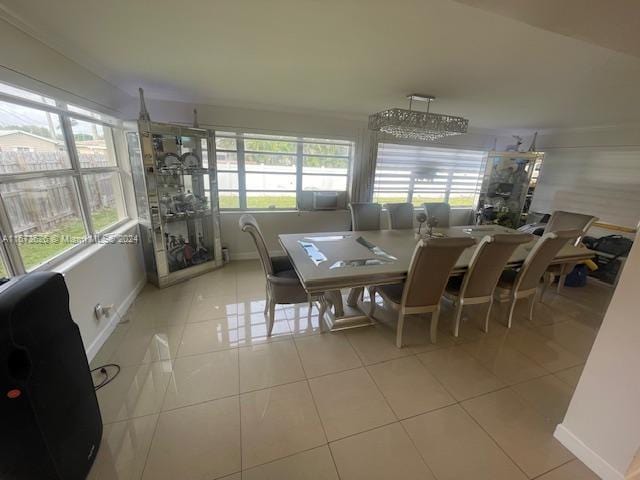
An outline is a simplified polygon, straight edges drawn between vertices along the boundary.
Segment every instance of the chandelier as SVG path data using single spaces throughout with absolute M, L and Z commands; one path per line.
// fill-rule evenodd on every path
M 369 117 L 369 129 L 384 132 L 399 138 L 406 139 L 432 141 L 448 136 L 463 134 L 467 132 L 469 120 L 461 117 L 433 113 L 429 112 L 430 103 L 436 98 L 430 95 L 412 94 L 407 96 L 409 100 L 409 109 L 393 108 L 376 113 Z M 427 102 L 427 112 L 411 110 L 413 100 Z

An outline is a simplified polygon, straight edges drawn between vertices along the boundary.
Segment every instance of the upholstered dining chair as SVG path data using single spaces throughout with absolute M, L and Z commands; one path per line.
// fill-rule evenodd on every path
M 557 210 L 552 215 L 544 230 L 545 233 L 563 230 L 575 229 L 580 231 L 580 235 L 575 239 L 574 244 L 579 245 L 583 237 L 594 222 L 598 221 L 597 217 L 589 215 Z M 575 263 L 567 263 L 565 264 L 549 266 L 548 273 L 553 276 L 550 281 L 553 282 L 554 277 L 558 277 L 557 293 L 561 293 L 567 274 L 571 272 L 575 266 Z
M 537 288 L 546 271 L 555 257 L 562 248 L 570 242 L 574 241 L 580 234 L 580 230 L 562 230 L 564 231 L 548 232 L 539 238 L 525 259 L 523 264 L 518 271 L 512 270 L 506 270 L 499 279 L 495 294 L 498 301 L 509 301 L 510 305 L 507 324 L 510 329 L 517 299 L 529 298 L 529 310 L 528 319 L 532 319 Z
M 528 234 L 497 234 L 486 236 L 480 241 L 471 258 L 468 269 L 464 276 L 452 277 L 447 284 L 444 295 L 453 302 L 455 309 L 454 321 L 452 330 L 454 336 L 458 338 L 463 307 L 469 305 L 488 303 L 483 330 L 488 333 L 490 315 L 492 307 L 494 291 L 501 275 L 514 251 L 521 245 L 530 242 L 534 237 Z
M 425 212 L 427 216 L 427 222 L 432 218 L 437 218 L 437 226 L 443 228 L 448 228 L 450 225 L 450 205 L 445 202 L 437 202 L 435 203 L 424 203 L 423 205 Z
M 414 211 L 413 203 L 388 203 L 383 206 L 387 212 L 389 229 L 412 229 L 414 225 L 413 221 Z
M 309 302 L 309 312 L 311 308 L 311 298 L 307 295 L 288 257 L 284 256 L 270 256 L 262 233 L 256 220 L 252 215 L 244 214 L 239 218 L 239 226 L 242 231 L 250 234 L 254 240 L 266 278 L 266 295 L 265 316 L 268 312 L 268 336 L 271 336 L 275 319 L 275 304 L 291 304 Z M 318 321 L 323 322 L 322 317 Z
M 375 293 L 379 293 L 386 304 L 398 313 L 398 319 L 396 337 L 396 344 L 398 348 L 402 348 L 402 340 L 405 315 L 427 313 L 431 312 L 430 339 L 433 344 L 437 339 L 438 320 L 440 311 L 440 301 L 451 272 L 460 256 L 465 249 L 475 244 L 475 240 L 471 237 L 451 237 L 449 238 L 433 238 L 419 241 L 413 253 L 406 280 L 403 284 L 372 287 L 372 300 L 369 314 L 373 318 L 375 311 Z
M 381 206 L 377 203 L 350 203 L 349 207 L 351 214 L 352 226 L 352 230 L 357 231 L 376 230 L 380 230 L 380 222 Z

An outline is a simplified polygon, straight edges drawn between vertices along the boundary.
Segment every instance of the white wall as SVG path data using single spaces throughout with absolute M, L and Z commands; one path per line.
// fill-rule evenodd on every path
M 125 93 L 83 67 L 32 37 L 0 17 L 0 81 L 54 96 L 59 99 L 67 101 L 115 115 L 131 101 L 131 97 Z
M 603 222 L 621 226 L 635 228 L 640 218 L 640 127 L 628 127 L 624 128 L 598 128 L 555 132 L 539 137 L 538 148 L 546 153 L 541 175 L 531 207 L 531 211 L 550 212 L 560 209 L 595 215 Z
M 67 262 L 57 266 L 53 270 L 63 273 L 70 295 L 70 308 L 74 321 L 78 324 L 88 357 L 92 359 L 120 320 L 125 314 L 131 304 L 146 283 L 146 275 L 142 259 L 141 244 L 108 244 L 92 246 Z M 94 309 L 97 303 L 107 306 L 113 305 L 114 309 L 110 316 L 99 320 L 94 316 Z M 134 220 L 122 233 L 133 235 L 138 234 L 138 226 Z
M 570 451 L 604 479 L 622 480 L 640 445 L 640 377 L 637 370 L 640 365 L 640 326 L 637 297 L 640 290 L 640 242 L 637 238 L 622 274 L 621 279 L 610 304 L 563 422 L 557 427 L 556 436 Z

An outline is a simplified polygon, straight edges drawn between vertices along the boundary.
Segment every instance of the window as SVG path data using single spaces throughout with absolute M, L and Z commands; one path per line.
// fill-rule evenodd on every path
M 380 203 L 411 202 L 416 208 L 427 202 L 447 202 L 453 207 L 473 207 L 476 201 L 486 157 L 486 152 L 479 151 L 437 148 L 399 144 L 379 143 L 374 184 L 373 201 Z
M 344 141 L 268 135 L 216 132 L 216 149 L 220 209 L 296 209 L 298 202 L 298 195 L 303 191 L 346 191 L 348 186 L 349 166 L 353 148 L 352 142 Z
M 0 84 L 0 201 L 7 217 L 0 217 L 0 230 L 9 239 L 0 250 L 0 275 L 30 271 L 92 241 L 94 234 L 102 233 L 127 218 L 116 146 L 123 134 L 117 123 L 109 123 L 103 115 L 56 102 L 52 99 L 6 85 Z

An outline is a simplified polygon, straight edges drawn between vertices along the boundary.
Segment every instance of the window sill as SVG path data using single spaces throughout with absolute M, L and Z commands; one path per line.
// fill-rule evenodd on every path
M 73 249 L 69 252 L 69 256 L 61 259 L 54 259 L 47 263 L 41 265 L 32 271 L 43 271 L 52 270 L 63 274 L 72 269 L 103 248 L 113 244 L 103 243 L 99 244 L 93 243 L 77 249 Z M 112 230 L 107 230 L 101 234 L 123 235 L 131 232 L 132 229 L 137 228 L 138 223 L 138 219 L 129 219 Z M 137 235 L 137 230 L 135 234 Z
M 285 213 L 289 214 L 293 213 L 300 214 L 309 213 L 328 212 L 326 213 L 335 212 L 347 212 L 349 209 L 322 210 L 309 210 L 287 209 L 263 209 L 253 210 L 249 209 L 245 210 L 241 210 L 221 210 L 220 213 L 222 216 L 229 215 L 255 214 L 274 213 Z

